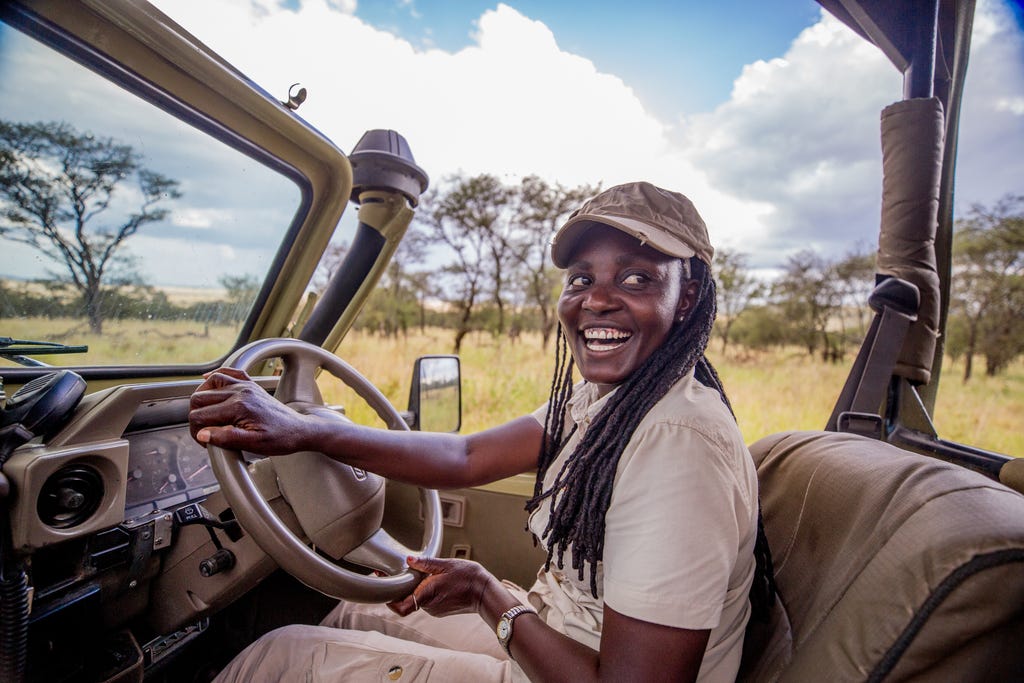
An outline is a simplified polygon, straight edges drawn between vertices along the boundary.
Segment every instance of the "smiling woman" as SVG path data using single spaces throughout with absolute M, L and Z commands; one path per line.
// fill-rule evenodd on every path
M 317 627 L 291 626 L 268 633 L 236 657 L 220 675 L 219 681 L 300 679 L 317 672 L 337 680 L 368 677 L 371 672 L 416 666 L 443 680 L 534 681 L 572 680 L 734 680 L 739 669 L 746 626 L 752 613 L 764 618 L 773 600 L 770 556 L 761 525 L 754 467 L 716 373 L 704 355 L 717 305 L 710 265 L 713 250 L 703 221 L 687 197 L 641 182 L 612 187 L 584 203 L 560 229 L 551 247 L 554 264 L 567 270 L 559 304 L 560 338 L 568 342 L 559 346 L 550 401 L 533 413 L 470 435 L 378 430 L 298 411 L 276 402 L 234 366 L 210 373 L 191 399 L 189 420 L 199 443 L 295 459 L 292 452 L 316 449 L 332 460 L 421 487 L 454 488 L 490 484 L 514 475 L 535 475 L 534 496 L 526 502 L 529 529 L 548 556 L 529 591 L 500 581 L 481 565 L 462 559 L 407 557 L 408 566 L 427 575 L 411 594 L 382 606 L 343 601 Z M 573 365 L 578 366 L 584 381 L 573 385 Z

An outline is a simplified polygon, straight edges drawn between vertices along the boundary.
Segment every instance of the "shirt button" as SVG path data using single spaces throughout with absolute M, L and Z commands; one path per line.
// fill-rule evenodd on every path
M 401 666 L 392 666 L 388 671 L 387 675 L 390 680 L 395 681 L 400 679 L 403 674 L 403 670 Z

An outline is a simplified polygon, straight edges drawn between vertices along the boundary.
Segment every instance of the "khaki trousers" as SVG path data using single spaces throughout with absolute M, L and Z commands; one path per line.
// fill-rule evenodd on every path
M 493 632 L 477 614 L 466 614 L 437 618 L 420 611 L 401 618 L 385 606 L 342 602 L 318 626 L 292 625 L 269 632 L 241 652 L 218 676 L 215 683 L 248 683 L 296 681 L 300 683 L 327 682 L 399 681 L 403 683 L 475 681 L 509 683 L 526 679 L 498 643 Z

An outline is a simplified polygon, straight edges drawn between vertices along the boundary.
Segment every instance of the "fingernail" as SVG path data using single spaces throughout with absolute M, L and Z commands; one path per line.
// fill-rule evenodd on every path
M 196 436 L 196 440 L 201 443 L 208 443 L 210 439 L 210 435 L 209 431 L 205 429 L 202 429 L 197 432 Z

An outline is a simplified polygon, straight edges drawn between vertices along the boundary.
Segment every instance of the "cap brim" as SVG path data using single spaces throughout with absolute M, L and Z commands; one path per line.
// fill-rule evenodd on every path
M 591 214 L 578 214 L 567 221 L 556 234 L 551 243 L 551 259 L 557 268 L 567 268 L 572 253 L 582 238 L 585 232 L 595 224 L 608 225 L 638 239 L 641 243 L 667 255 L 679 258 L 689 258 L 695 256 L 695 250 L 685 243 L 660 229 L 638 220 L 625 217 Z

